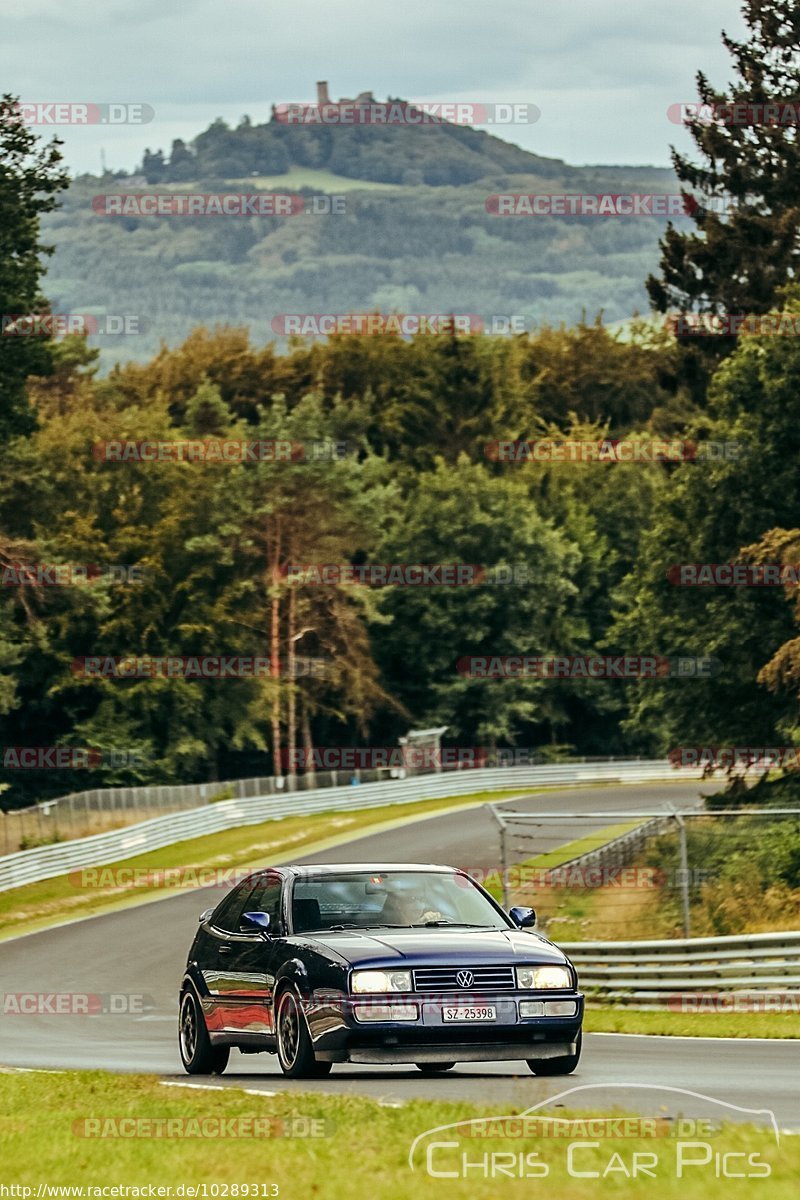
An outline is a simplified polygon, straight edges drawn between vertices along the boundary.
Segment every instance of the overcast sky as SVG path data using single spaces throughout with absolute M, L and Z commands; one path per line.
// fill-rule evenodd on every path
M 701 67 L 719 87 L 733 75 L 729 56 L 720 43 L 720 30 L 741 35 L 740 0 L 599 0 L 505 0 L 492 4 L 477 0 L 333 0 L 289 0 L 101 0 L 0 0 L 0 88 L 30 101 L 141 102 L 155 108 L 155 119 L 147 126 L 60 128 L 68 165 L 72 171 L 99 171 L 101 147 L 111 168 L 132 169 L 146 146 L 168 151 L 174 136 L 189 140 L 218 115 L 235 124 L 245 112 L 257 123 L 268 119 L 272 101 L 313 99 L 317 79 L 328 79 L 333 98 L 371 89 L 378 98 L 533 102 L 543 113 L 537 125 L 512 127 L 502 135 L 530 150 L 574 163 L 669 164 L 669 143 L 687 146 L 684 132 L 665 117 L 669 104 L 695 99 L 694 74 Z

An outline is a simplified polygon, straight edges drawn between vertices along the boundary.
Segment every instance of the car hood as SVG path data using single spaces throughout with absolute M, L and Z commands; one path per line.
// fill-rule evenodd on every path
M 511 930 L 464 930 L 426 929 L 422 930 L 339 931 L 304 935 L 302 940 L 350 965 L 395 966 L 406 963 L 410 966 L 495 965 L 519 963 L 562 964 L 567 961 L 563 952 L 540 934 Z

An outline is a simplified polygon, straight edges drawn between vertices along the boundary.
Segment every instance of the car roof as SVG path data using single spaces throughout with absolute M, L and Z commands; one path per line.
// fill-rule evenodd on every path
M 312 872 L 321 874 L 362 873 L 374 873 L 433 872 L 459 873 L 459 869 L 448 865 L 405 863 L 386 863 L 363 862 L 351 863 L 319 864 L 315 863 L 301 864 L 292 864 L 282 869 L 296 875 Z

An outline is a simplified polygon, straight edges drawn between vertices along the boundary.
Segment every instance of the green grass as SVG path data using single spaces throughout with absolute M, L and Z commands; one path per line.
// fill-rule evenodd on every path
M 596 1004 L 589 998 L 587 1002 L 584 1024 L 585 1031 L 671 1036 L 743 1038 L 800 1039 L 800 1012 L 711 1012 L 643 1011 L 628 1007 L 618 1007 Z
M 250 826 L 244 826 L 182 842 L 81 873 L 75 872 L 0 892 L 0 940 L 62 922 L 164 897 L 184 889 L 152 883 L 103 883 L 116 870 L 163 871 L 173 869 L 217 870 L 247 870 L 289 859 L 295 852 L 320 850 L 364 834 L 442 812 L 533 793 L 536 789 L 499 793 L 494 792 L 351 811 L 294 816 Z
M 347 1094 L 331 1095 L 296 1092 L 250 1095 L 237 1088 L 208 1091 L 166 1086 L 149 1076 L 115 1076 L 98 1072 L 0 1073 L 0 1144 L 3 1184 L 35 1188 L 40 1184 L 60 1185 L 193 1187 L 216 1184 L 230 1186 L 218 1196 L 236 1196 L 234 1185 L 268 1185 L 257 1195 L 269 1195 L 273 1183 L 282 1200 L 399 1200 L 412 1194 L 416 1200 L 485 1200 L 501 1196 L 516 1200 L 544 1195 L 559 1200 L 587 1200 L 624 1193 L 626 1199 L 744 1197 L 748 1200 L 795 1200 L 800 1172 L 800 1138 L 783 1137 L 779 1147 L 772 1130 L 728 1123 L 707 1132 L 708 1163 L 687 1168 L 683 1179 L 676 1178 L 678 1154 L 705 1157 L 695 1144 L 705 1138 L 686 1129 L 679 1140 L 669 1122 L 652 1120 L 632 1137 L 588 1136 L 579 1129 L 569 1137 L 536 1136 L 557 1127 L 548 1121 L 516 1138 L 498 1136 L 476 1139 L 474 1125 L 430 1135 L 418 1146 L 413 1173 L 408 1163 L 412 1141 L 427 1131 L 456 1122 L 516 1115 L 542 1098 L 526 1068 L 519 1103 L 477 1107 L 463 1102 L 415 1101 L 385 1104 Z M 535 1161 L 547 1168 L 547 1178 L 484 1177 L 474 1167 L 465 1178 L 434 1178 L 426 1169 L 426 1148 L 434 1141 L 456 1142 L 455 1147 L 434 1149 L 433 1169 L 452 1170 L 465 1153 L 472 1164 L 491 1154 L 538 1155 Z M 725 1152 L 749 1155 L 769 1167 L 769 1178 L 717 1178 L 717 1155 Z M 188 1121 L 239 1121 L 244 1132 L 258 1120 L 267 1136 L 230 1137 L 236 1126 L 227 1125 L 228 1137 L 178 1137 Z M 654 1176 L 624 1177 L 620 1164 L 631 1170 L 634 1152 L 650 1154 Z M 577 1178 L 567 1173 L 569 1142 L 589 1143 L 575 1149 L 574 1170 L 602 1173 L 612 1167 L 606 1178 Z M 146 1133 L 159 1118 L 173 1118 L 172 1137 L 154 1137 Z M 121 1126 L 141 1136 L 107 1136 L 120 1127 L 108 1119 L 144 1120 L 150 1124 Z M 684 1098 L 668 1097 L 670 1115 L 691 1110 Z M 563 1121 L 590 1114 L 558 1107 L 549 1112 Z M 323 1136 L 280 1136 L 280 1129 L 299 1131 L 306 1127 Z M 619 1110 L 594 1111 L 593 1116 L 621 1116 Z M 748 1160 L 738 1157 L 731 1161 L 738 1172 Z
M 531 860 L 530 864 L 540 868 L 550 868 L 555 867 L 598 848 L 638 827 L 642 823 L 640 819 L 610 826 L 576 840 L 554 850 L 542 854 Z

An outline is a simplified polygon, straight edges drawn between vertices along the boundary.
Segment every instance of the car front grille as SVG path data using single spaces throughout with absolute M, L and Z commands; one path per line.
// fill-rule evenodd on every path
M 467 967 L 456 966 L 443 968 L 421 968 L 413 971 L 414 991 L 423 992 L 455 991 L 466 993 L 479 989 L 490 990 L 513 990 L 515 986 L 514 968 L 510 966 L 483 966 Z M 459 982 L 458 977 L 460 973 L 467 973 L 472 976 L 472 983 Z

